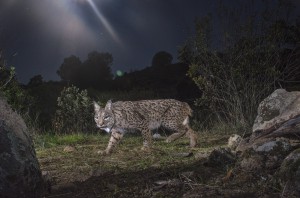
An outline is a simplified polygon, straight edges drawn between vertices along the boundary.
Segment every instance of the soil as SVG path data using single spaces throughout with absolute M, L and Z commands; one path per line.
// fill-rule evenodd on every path
M 133 136 L 126 139 L 116 149 L 111 155 L 105 156 L 98 155 L 96 151 L 104 149 L 108 139 L 107 137 L 102 138 L 98 141 L 88 141 L 83 143 L 71 145 L 63 145 L 50 148 L 37 149 L 37 153 L 43 173 L 47 175 L 49 192 L 44 196 L 48 198 L 53 197 L 131 197 L 270 197 L 275 198 L 280 196 L 281 189 L 279 189 L 271 183 L 269 178 L 264 177 L 259 173 L 254 172 L 250 173 L 240 172 L 234 163 L 224 163 L 214 164 L 208 163 L 208 156 L 211 151 L 217 147 L 225 147 L 229 136 L 219 135 L 208 135 L 203 136 L 198 148 L 194 149 L 190 149 L 186 147 L 188 144 L 187 140 L 182 140 L 169 144 L 162 141 L 155 141 L 154 148 L 151 152 L 144 152 L 140 150 L 141 142 L 141 138 Z

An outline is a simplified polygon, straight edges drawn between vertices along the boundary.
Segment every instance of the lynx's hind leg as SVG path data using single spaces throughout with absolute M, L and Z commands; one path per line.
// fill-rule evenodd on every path
M 190 147 L 193 148 L 197 145 L 197 138 L 198 140 L 196 133 L 190 128 L 183 128 L 181 131 L 183 132 L 178 132 L 171 134 L 173 135 L 168 136 L 168 138 L 166 140 L 167 143 L 169 143 L 178 139 L 185 135 L 190 139 Z
M 196 146 L 197 145 L 197 141 L 198 139 L 197 135 L 193 129 L 191 129 L 191 127 L 189 125 L 189 117 L 187 116 L 183 122 L 183 124 L 187 129 L 186 135 L 190 140 L 190 147 L 192 148 Z
M 185 126 L 181 123 L 175 122 L 166 122 L 168 123 L 164 123 L 164 127 L 165 127 L 169 130 L 176 132 L 167 137 L 166 142 L 169 143 L 176 140 L 181 137 L 184 136 L 187 131 Z
M 176 140 L 185 135 L 186 132 L 184 128 L 181 130 L 179 131 L 181 132 L 178 132 L 174 133 L 167 137 L 166 142 L 169 143 Z
M 187 131 L 186 135 L 190 140 L 190 147 L 192 148 L 196 147 L 196 146 L 198 143 L 198 137 L 196 133 L 189 127 L 188 131 Z

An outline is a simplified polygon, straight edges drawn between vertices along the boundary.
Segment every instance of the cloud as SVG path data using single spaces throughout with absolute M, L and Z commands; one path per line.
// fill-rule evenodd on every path
M 35 4 L 34 7 L 35 17 L 39 19 L 40 23 L 38 25 L 37 30 L 42 32 L 43 35 L 48 38 L 50 42 L 56 42 L 61 52 L 74 52 L 79 51 L 85 46 L 93 46 L 97 43 L 99 43 L 98 36 L 92 28 L 88 26 L 84 19 L 77 10 L 80 5 L 72 4 L 66 4 L 71 2 L 68 1 L 45 1 Z

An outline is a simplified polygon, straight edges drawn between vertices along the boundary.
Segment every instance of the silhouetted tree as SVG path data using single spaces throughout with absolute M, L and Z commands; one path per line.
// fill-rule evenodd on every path
M 71 83 L 75 83 L 78 73 L 78 71 L 82 64 L 81 60 L 77 57 L 73 55 L 71 55 L 71 56 L 64 59 L 64 61 L 57 72 L 61 79 L 67 81 Z
M 163 51 L 161 51 L 157 53 L 153 56 L 152 62 L 152 66 L 155 67 L 159 67 L 171 64 L 173 59 L 172 55 L 170 53 Z
M 109 53 L 102 53 L 95 51 L 88 53 L 88 59 L 82 63 L 79 58 L 73 55 L 67 58 L 65 58 L 63 63 L 60 67 L 57 73 L 61 78 L 63 80 L 67 81 L 71 84 L 75 85 L 80 88 L 86 88 L 93 87 L 91 88 L 101 89 L 108 88 L 109 83 L 107 82 L 112 80 L 113 76 L 111 72 L 111 67 L 113 60 L 113 56 Z
M 98 89 L 104 89 L 108 88 L 108 82 L 112 80 L 113 76 L 111 72 L 111 67 L 113 60 L 113 56 L 109 53 L 100 53 L 96 51 L 94 51 L 88 54 L 88 58 L 82 65 L 79 69 L 79 74 L 75 84 L 77 86 L 81 88 L 87 88 L 92 87 Z
M 42 84 L 43 83 L 43 79 L 42 75 L 37 75 L 33 76 L 30 80 L 28 84 L 28 86 L 33 87 L 34 86 L 38 86 Z

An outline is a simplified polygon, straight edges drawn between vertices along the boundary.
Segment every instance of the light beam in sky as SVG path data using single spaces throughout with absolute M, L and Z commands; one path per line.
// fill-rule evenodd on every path
M 120 44 L 122 44 L 122 43 L 119 37 L 116 32 L 110 24 L 109 22 L 106 18 L 99 10 L 93 1 L 94 0 L 86 0 L 91 7 L 98 18 L 110 34 L 114 40 L 116 42 Z

